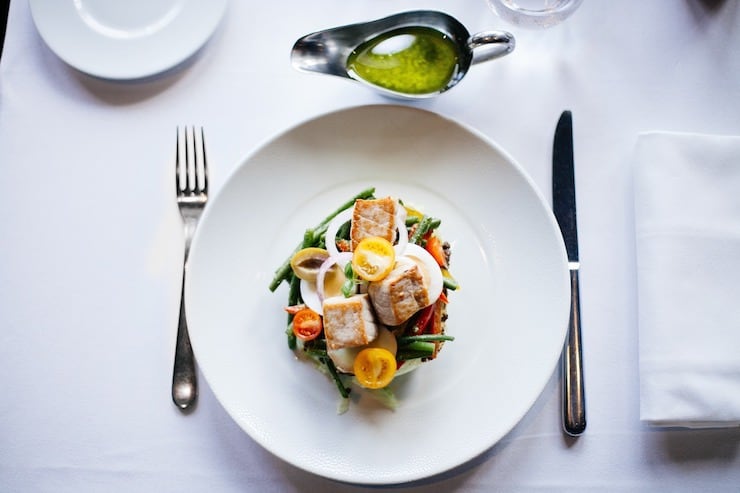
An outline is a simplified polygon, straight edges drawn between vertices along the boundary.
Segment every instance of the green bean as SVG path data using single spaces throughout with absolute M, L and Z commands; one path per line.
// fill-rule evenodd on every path
M 441 224 L 441 220 L 430 216 L 424 215 L 418 224 L 414 233 L 409 239 L 410 243 L 418 244 L 418 245 L 422 244 L 424 236 L 430 231 L 437 228 Z
M 452 291 L 459 289 L 459 284 L 453 279 L 449 277 L 445 276 L 443 278 L 443 286 L 448 289 Z
M 316 239 L 315 234 L 313 229 L 307 229 L 304 233 L 304 237 L 303 241 L 301 245 L 301 248 L 308 248 L 314 246 L 316 242 Z
M 455 338 L 452 336 L 441 334 L 421 334 L 423 335 L 407 336 L 399 337 L 398 342 L 399 346 L 409 345 L 415 342 L 426 342 L 449 341 L 454 341 Z
M 270 291 L 274 292 L 277 288 L 284 280 L 288 279 L 289 275 L 292 274 L 292 269 L 290 263 L 291 255 L 275 272 L 275 274 L 269 286 Z M 294 252 L 300 250 L 300 245 Z
M 347 388 L 341 380 L 338 373 L 336 368 L 333 362 L 330 358 L 322 358 L 322 361 L 326 366 L 340 393 L 343 398 L 348 398 L 350 393 L 351 389 Z
M 300 292 L 300 279 L 296 275 L 291 272 L 288 277 L 289 285 L 288 306 L 295 306 L 303 301 Z
M 422 358 L 427 358 L 431 357 L 433 353 L 430 351 L 408 351 L 399 349 L 395 358 L 399 361 L 404 361 Z
M 304 352 L 310 356 L 316 358 L 318 358 L 320 361 L 328 357 L 327 349 L 323 349 L 304 347 Z
M 290 275 L 290 286 L 288 300 L 288 306 L 293 306 L 302 302 L 300 291 L 300 279 L 291 272 Z M 292 329 L 293 314 L 288 314 L 286 335 L 289 349 L 294 351 L 297 342 L 295 334 Z
M 329 215 L 320 223 L 312 229 L 313 236 L 318 239 L 320 236 L 325 235 L 330 222 L 338 215 L 353 206 L 358 199 L 368 199 L 374 197 L 375 188 L 371 187 L 360 192 Z
M 290 350 L 295 350 L 297 346 L 297 339 L 293 330 L 293 326 L 292 321 L 288 323 L 287 328 L 285 332 L 286 333 L 288 346 Z
M 430 356 L 434 351 L 436 347 L 435 342 L 421 341 L 416 341 L 403 345 L 399 345 L 398 352 L 409 351 L 413 352 L 428 353 Z
M 324 226 L 326 226 L 330 223 L 332 219 L 347 209 L 353 206 L 358 199 L 368 199 L 374 196 L 375 189 L 373 186 L 362 191 L 346 202 L 325 218 L 315 229 L 319 229 Z

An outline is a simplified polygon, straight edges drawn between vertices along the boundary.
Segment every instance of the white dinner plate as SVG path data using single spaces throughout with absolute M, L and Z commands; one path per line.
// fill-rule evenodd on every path
M 148 77 L 178 65 L 192 55 L 207 41 L 218 25 L 226 9 L 227 0 L 42 0 L 29 0 L 32 17 L 43 40 L 62 60 L 81 71 L 101 78 L 122 80 Z
M 454 468 L 486 451 L 515 426 L 533 404 L 551 376 L 562 349 L 569 315 L 569 286 L 566 256 L 559 229 L 547 204 L 522 169 L 500 148 L 464 126 L 429 112 L 402 106 L 379 105 L 347 109 L 316 118 L 285 132 L 251 155 L 240 165 L 205 210 L 193 244 L 186 287 L 186 304 L 192 342 L 201 371 L 221 404 L 246 433 L 271 452 L 298 467 L 335 480 L 367 484 L 388 484 L 414 481 Z M 368 186 L 375 186 L 377 196 L 393 195 L 442 220 L 440 235 L 452 244 L 451 271 L 462 287 L 450 294 L 447 334 L 454 336 L 435 360 L 391 383 L 401 405 L 393 412 L 360 392 L 345 414 L 337 414 L 338 393 L 333 383 L 309 364 L 295 358 L 285 342 L 287 283 L 273 293 L 267 290 L 275 270 L 302 240 L 304 230 L 320 222 L 332 210 Z

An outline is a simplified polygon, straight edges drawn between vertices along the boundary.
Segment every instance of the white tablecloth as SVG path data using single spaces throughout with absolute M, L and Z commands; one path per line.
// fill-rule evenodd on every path
M 171 366 L 177 322 L 182 253 L 182 229 L 171 191 L 174 127 L 179 124 L 204 125 L 208 133 L 212 191 L 216 192 L 241 159 L 273 135 L 308 118 L 340 108 L 388 100 L 344 80 L 298 73 L 290 67 L 289 52 L 295 38 L 315 30 L 419 7 L 449 11 L 473 32 L 493 28 L 509 29 L 517 38 L 516 52 L 503 59 L 474 67 L 460 86 L 439 98 L 411 104 L 460 120 L 495 140 L 520 163 L 549 198 L 552 136 L 557 117 L 566 107 L 574 113 L 581 262 L 581 298 L 588 429 L 579 439 L 564 438 L 560 425 L 559 375 L 555 373 L 536 404 L 513 431 L 481 457 L 453 471 L 409 487 L 409 491 L 516 491 L 551 490 L 736 491 L 740 482 L 740 430 L 652 430 L 639 422 L 634 234 L 631 160 L 638 132 L 660 130 L 740 135 L 740 4 L 730 0 L 586 1 L 566 24 L 544 31 L 526 31 L 503 24 L 481 0 L 458 2 L 435 0 L 315 0 L 311 2 L 252 2 L 233 0 L 218 32 L 196 57 L 174 72 L 133 84 L 94 79 L 69 68 L 46 47 L 34 27 L 27 0 L 12 0 L 0 75 L 0 387 L 0 490 L 9 492 L 152 491 L 360 491 L 362 487 L 340 484 L 305 473 L 266 452 L 235 425 L 203 382 L 196 411 L 183 415 L 170 401 Z

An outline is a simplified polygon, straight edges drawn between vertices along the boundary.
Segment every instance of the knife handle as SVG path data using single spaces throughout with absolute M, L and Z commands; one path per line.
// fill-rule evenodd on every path
M 570 317 L 567 340 L 563 360 L 563 426 L 566 433 L 575 436 L 582 434 L 586 427 L 585 402 L 583 379 L 580 320 L 579 283 L 578 269 L 570 269 L 571 293 L 571 304 Z

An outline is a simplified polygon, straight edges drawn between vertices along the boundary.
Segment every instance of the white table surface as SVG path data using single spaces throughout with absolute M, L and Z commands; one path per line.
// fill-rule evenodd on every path
M 441 9 L 453 14 L 473 32 L 493 28 L 509 29 L 517 38 L 517 50 L 507 58 L 474 67 L 459 87 L 436 99 L 414 104 L 476 127 L 504 147 L 527 171 L 549 199 L 552 135 L 557 117 L 566 107 L 574 113 L 581 258 L 581 298 L 588 420 L 587 432 L 578 439 L 565 438 L 560 430 L 559 375 L 555 373 L 536 404 L 511 433 L 478 459 L 430 480 L 408 486 L 408 491 L 557 491 L 561 490 L 736 491 L 740 488 L 740 430 L 656 430 L 639 423 L 636 309 L 631 158 L 638 133 L 654 129 L 740 135 L 740 3 L 730 0 L 587 1 L 565 24 L 545 31 L 527 31 L 503 24 L 481 0 L 450 2 L 439 0 L 315 0 L 311 2 L 253 2 L 233 0 L 222 24 L 210 42 L 183 67 L 147 81 L 123 83 L 95 79 L 69 68 L 48 49 L 34 28 L 27 0 L 12 0 L 0 75 L 0 387 L 0 490 L 9 492 L 152 491 L 361 491 L 363 487 L 341 484 L 300 471 L 262 449 L 231 420 L 202 380 L 198 408 L 183 415 L 170 401 L 171 366 L 177 323 L 183 233 L 171 190 L 174 128 L 179 124 L 204 125 L 208 133 L 212 192 L 216 192 L 239 161 L 276 133 L 314 116 L 339 108 L 390 101 L 345 80 L 298 73 L 291 68 L 288 55 L 295 38 L 317 29 L 418 8 Z M 121 188 L 135 193 L 136 201 L 128 200 Z

